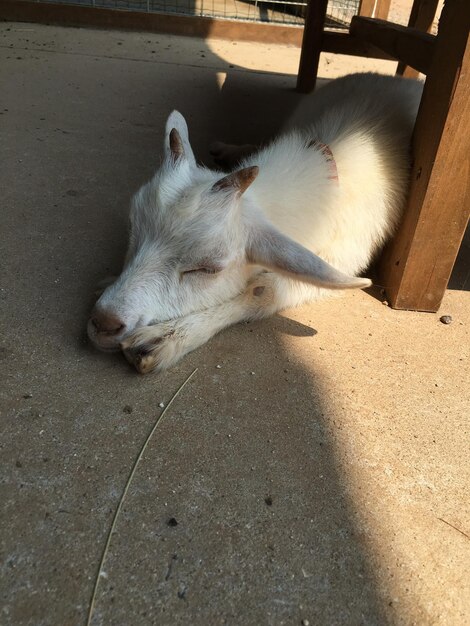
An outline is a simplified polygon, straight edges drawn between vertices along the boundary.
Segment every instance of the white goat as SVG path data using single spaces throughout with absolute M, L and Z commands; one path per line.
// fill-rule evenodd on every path
M 197 165 L 190 145 L 186 123 L 180 114 L 174 111 L 167 120 L 163 162 L 152 180 L 140 189 L 132 200 L 130 242 L 122 274 L 100 297 L 90 317 L 88 332 L 93 343 L 102 350 L 121 349 L 140 372 L 167 368 L 225 327 L 241 321 L 262 318 L 282 309 L 316 299 L 328 289 L 363 288 L 370 285 L 369 279 L 352 277 L 366 269 L 372 258 L 398 224 L 408 187 L 410 139 L 423 87 L 415 81 L 372 74 L 358 74 L 335 80 L 304 99 L 288 125 L 294 128 L 262 150 L 243 159 L 238 168 L 227 176 Z M 225 157 L 233 156 L 233 149 L 226 147 Z M 223 146 L 218 155 L 224 157 Z

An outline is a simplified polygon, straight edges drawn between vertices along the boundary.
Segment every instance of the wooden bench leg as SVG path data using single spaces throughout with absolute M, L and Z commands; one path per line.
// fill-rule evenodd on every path
M 469 217 L 470 203 L 470 45 L 469 39 L 470 4 L 467 0 L 448 0 L 442 12 L 434 55 L 426 82 L 413 139 L 413 164 L 408 205 L 400 228 L 391 244 L 385 251 L 380 262 L 381 277 L 390 305 L 394 308 L 436 312 L 439 307 L 451 273 Z
M 297 90 L 302 93 L 309 93 L 314 89 L 317 77 L 319 60 L 322 46 L 323 33 L 328 0 L 310 0 L 307 10 L 305 21 L 297 83 Z

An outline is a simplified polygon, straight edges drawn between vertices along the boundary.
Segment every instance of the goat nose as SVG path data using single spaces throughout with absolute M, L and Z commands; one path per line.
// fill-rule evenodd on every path
M 98 333 L 110 335 L 117 335 L 125 328 L 125 324 L 116 316 L 108 312 L 97 310 L 93 310 L 91 317 L 91 321 Z

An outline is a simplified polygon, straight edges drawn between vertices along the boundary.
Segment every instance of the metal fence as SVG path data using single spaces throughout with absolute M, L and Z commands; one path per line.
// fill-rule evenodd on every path
M 307 4 L 307 0 L 37 0 L 39 3 L 45 1 L 58 4 L 77 5 L 81 6 L 177 15 L 209 17 L 224 19 L 233 19 L 276 24 L 286 24 L 303 25 Z M 360 0 L 330 0 L 328 5 L 327 18 L 327 25 L 342 28 L 347 28 L 352 16 L 357 13 Z

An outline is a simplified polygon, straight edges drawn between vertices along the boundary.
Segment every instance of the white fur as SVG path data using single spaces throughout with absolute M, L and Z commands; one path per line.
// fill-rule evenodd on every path
M 288 124 L 287 132 L 269 146 L 244 160 L 232 176 L 222 181 L 224 174 L 197 166 L 189 141 L 186 123 L 179 113 L 173 112 L 167 122 L 164 148 L 165 158 L 154 178 L 137 193 L 132 202 L 130 243 L 123 274 L 101 295 L 94 314 L 110 314 L 122 321 L 123 328 L 114 334 L 98 332 L 90 321 L 89 334 L 96 346 L 106 349 L 120 347 L 141 372 L 168 367 L 223 328 L 244 319 L 259 318 L 319 297 L 326 288 L 366 287 L 371 281 L 353 278 L 366 269 L 374 255 L 394 231 L 401 215 L 408 187 L 410 139 L 423 87 L 416 81 L 370 74 L 359 74 L 337 79 L 304 99 Z M 339 180 L 331 179 L 332 169 L 320 144 L 327 144 L 334 157 Z M 176 130 L 185 154 L 170 149 L 170 131 Z M 202 267 L 214 267 L 219 271 L 212 275 L 190 271 Z

